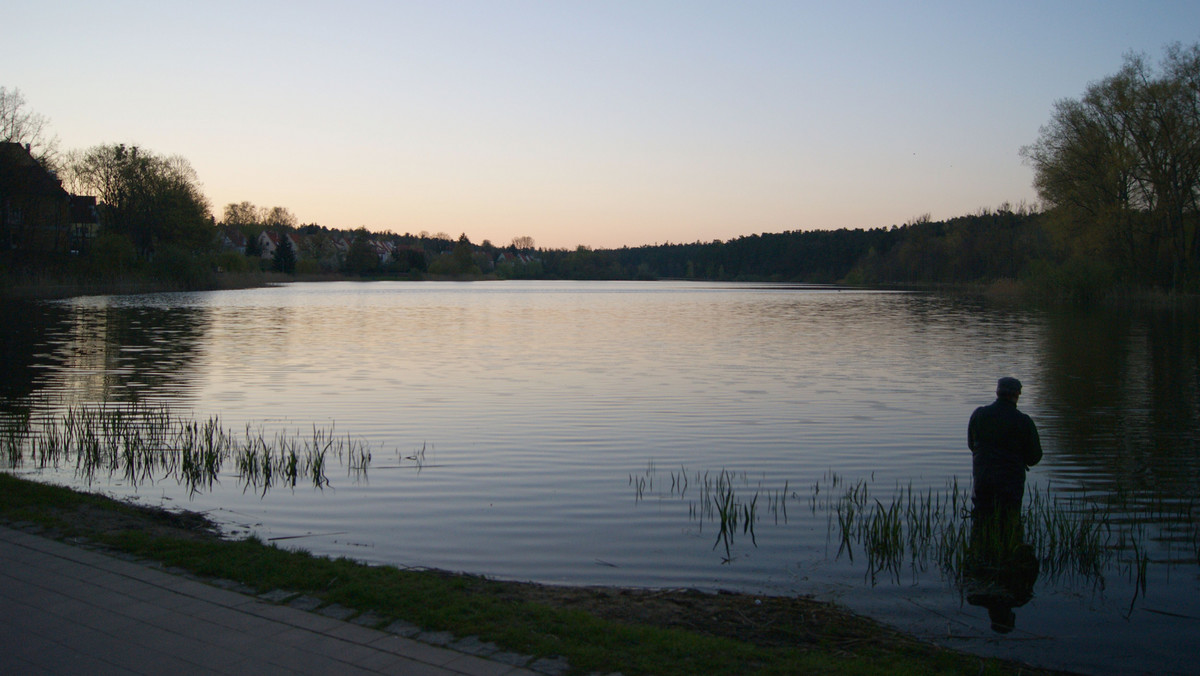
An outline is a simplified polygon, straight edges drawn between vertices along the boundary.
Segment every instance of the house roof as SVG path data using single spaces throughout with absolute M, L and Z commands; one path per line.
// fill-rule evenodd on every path
M 223 229 L 222 233 L 225 239 L 235 246 L 239 247 L 243 247 L 247 244 L 247 239 L 244 234 L 236 228 L 229 227 Z
M 11 142 L 0 142 L 0 188 L 31 195 L 51 196 L 66 199 L 68 194 L 55 174 L 45 169 L 31 154 L 29 146 Z

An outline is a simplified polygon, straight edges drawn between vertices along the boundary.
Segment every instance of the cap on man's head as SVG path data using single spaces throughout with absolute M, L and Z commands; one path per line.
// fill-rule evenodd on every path
M 1003 377 L 998 380 L 996 390 L 997 396 L 1003 396 L 1020 395 L 1022 388 L 1020 381 L 1015 378 L 1009 377 Z

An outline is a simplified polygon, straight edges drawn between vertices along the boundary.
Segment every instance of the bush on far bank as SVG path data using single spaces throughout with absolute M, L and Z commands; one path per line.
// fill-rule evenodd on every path
M 1117 286 L 1117 274 L 1110 265 L 1101 260 L 1078 255 L 1074 255 L 1061 263 L 1055 263 L 1043 259 L 1031 261 L 1023 280 L 1031 294 L 1038 297 L 1059 299 L 1078 304 L 1086 304 L 1100 300 L 1112 294 Z

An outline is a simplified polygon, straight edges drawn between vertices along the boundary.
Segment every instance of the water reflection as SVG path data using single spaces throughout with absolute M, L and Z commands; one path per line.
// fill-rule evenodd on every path
M 48 384 L 48 372 L 58 363 L 48 351 L 47 340 L 59 330 L 69 313 L 66 308 L 53 304 L 0 300 L 0 312 L 5 319 L 0 329 L 0 413 L 26 419 L 29 414 L 29 399 L 39 390 Z
M 437 443 L 439 467 L 420 475 L 372 463 L 370 481 L 339 482 L 330 468 L 336 490 L 243 491 L 236 463 L 228 462 L 210 492 L 194 496 L 174 480 L 132 487 L 119 469 L 108 492 L 220 511 L 235 509 L 264 536 L 352 530 L 359 547 L 313 537 L 304 544 L 316 552 L 554 582 L 720 588 L 784 594 L 824 592 L 857 609 L 912 628 L 919 620 L 918 599 L 950 616 L 973 610 L 954 580 L 962 565 L 915 546 L 935 531 L 909 528 L 907 508 L 954 501 L 953 476 L 970 476 L 965 420 L 998 375 L 1014 373 L 1027 383 L 1026 407 L 1041 430 L 1047 458 L 1030 474 L 1030 484 L 1051 504 L 1026 533 L 1041 566 L 1033 600 L 1017 611 L 1022 632 L 1056 636 L 1051 663 L 1068 653 L 1063 628 L 1122 647 L 1130 628 L 1162 638 L 1184 632 L 1176 616 L 1197 616 L 1195 565 L 1200 423 L 1197 314 L 1162 312 L 1057 312 L 945 296 L 726 284 L 529 282 L 482 284 L 294 284 L 282 288 L 81 300 L 38 306 L 43 315 L 0 326 L 6 361 L 0 405 L 39 422 L 63 400 L 81 405 L 145 400 L 229 421 L 306 430 L 313 422 L 360 434 L 378 449 Z M 639 501 L 628 494 L 649 458 L 668 468 L 688 467 L 686 498 L 670 497 L 670 471 L 661 471 Z M 903 536 L 868 550 L 855 533 L 898 522 Z M 1052 543 L 1056 514 L 1083 536 L 1071 549 Z M 947 510 L 936 536 L 969 538 L 969 525 Z M 717 479 L 727 469 L 726 488 L 701 499 L 696 475 Z M 893 512 L 899 487 L 922 497 Z M 846 494 L 862 481 L 868 483 L 865 504 Z M 1070 550 L 1097 555 L 1057 560 L 1046 553 Z M 945 622 L 937 620 L 929 635 L 945 636 Z M 835 488 L 824 472 L 846 477 Z
M 211 312 L 207 307 L 159 305 L 114 297 L 92 297 L 70 301 L 34 303 L 4 309 L 20 319 L 0 328 L 6 368 L 0 378 L 0 406 L 28 408 L 48 394 L 56 406 L 96 402 L 181 401 L 187 397 L 211 322 Z
M 963 586 L 967 603 L 986 609 L 991 623 L 992 630 L 998 633 L 1010 633 L 1016 626 L 1016 609 L 1026 605 L 1033 597 L 1040 566 L 1037 556 L 1032 546 L 1017 539 L 1016 543 L 1010 546 L 997 546 L 996 536 L 987 525 L 978 522 L 972 525 L 971 548 L 968 554 L 969 566 L 964 577 Z
M 1054 428 L 1059 440 L 1055 463 L 1061 470 L 1072 466 L 1092 468 L 1089 472 L 1072 476 L 1085 488 L 1130 491 L 1152 491 L 1180 497 L 1194 495 L 1200 476 L 1197 431 L 1200 427 L 1200 331 L 1196 314 L 1162 309 L 1067 311 L 1048 314 L 1046 323 L 1044 385 L 1047 390 L 1045 409 L 1054 417 Z

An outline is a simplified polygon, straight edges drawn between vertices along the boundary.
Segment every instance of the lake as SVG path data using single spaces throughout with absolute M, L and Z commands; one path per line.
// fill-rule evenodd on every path
M 195 490 L 168 473 L 79 472 L 75 461 L 15 463 L 10 472 L 150 503 L 203 511 L 236 535 L 252 533 L 280 544 L 377 563 L 438 568 L 548 583 L 720 589 L 829 599 L 943 645 L 1050 666 L 1096 673 L 1195 673 L 1191 646 L 1200 625 L 1196 514 L 1200 467 L 1200 319 L 1187 310 L 1047 310 L 957 296 L 803 286 L 668 282 L 297 283 L 253 290 L 98 297 L 5 306 L 0 423 L 36 426 L 70 408 L 138 402 L 202 421 L 212 416 L 237 434 L 306 438 L 323 429 L 370 450 L 369 463 L 331 456 L 325 483 L 259 488 L 229 462 L 211 489 Z M 1067 500 L 1076 513 L 1105 513 L 1104 558 L 1092 571 L 1045 560 L 1028 596 L 1014 602 L 1015 629 L 997 632 L 979 593 L 931 561 L 910 556 L 873 574 L 861 541 L 843 549 L 838 507 L 847 490 L 870 490 L 865 505 L 888 504 L 906 490 L 940 499 L 971 484 L 965 425 L 973 408 L 992 402 L 995 380 L 1013 374 L 1026 384 L 1020 405 L 1039 425 L 1046 459 L 1030 471 L 1029 484 L 1042 498 Z M 722 532 L 723 504 L 737 513 Z

